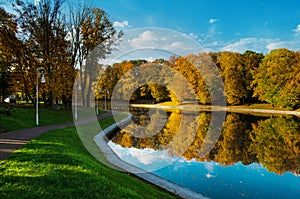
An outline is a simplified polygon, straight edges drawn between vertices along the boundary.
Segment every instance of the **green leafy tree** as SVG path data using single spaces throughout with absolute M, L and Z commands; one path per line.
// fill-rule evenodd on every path
M 257 102 L 257 98 L 255 98 L 253 97 L 255 85 L 253 84 L 254 78 L 254 76 L 258 70 L 257 70 L 264 57 L 264 54 L 255 52 L 248 50 L 241 55 L 243 55 L 244 63 L 244 68 L 242 72 L 243 80 L 245 82 L 245 86 L 247 91 L 247 98 L 245 98 L 245 102 L 251 103 L 252 102 Z
M 273 105 L 284 108 L 291 109 L 295 109 L 299 107 L 300 97 L 299 83 L 300 65 L 299 52 L 291 51 L 287 49 L 276 49 L 267 54 L 258 68 L 254 78 L 254 84 L 256 84 L 254 95 L 258 97 L 261 101 L 265 101 Z

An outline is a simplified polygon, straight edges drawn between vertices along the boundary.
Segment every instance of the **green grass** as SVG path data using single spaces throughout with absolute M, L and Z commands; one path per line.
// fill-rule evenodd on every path
M 33 140 L 8 158 L 0 162 L 0 198 L 96 198 L 175 198 L 175 196 L 137 178 L 129 174 L 118 171 L 105 166 L 90 155 L 86 149 L 82 144 L 74 127 L 70 127 L 48 132 Z M 107 118 L 101 121 L 101 125 L 104 129 L 115 121 L 111 118 Z
M 35 108 L 14 108 L 11 115 L 9 116 L 2 114 L 0 114 L 0 129 L 5 132 L 36 127 L 36 115 Z M 40 107 L 39 110 L 39 126 L 43 126 L 56 124 L 68 122 L 73 121 L 72 110 L 70 109 L 64 109 L 54 110 L 50 108 Z M 101 110 L 99 110 L 99 114 L 105 113 L 105 111 Z M 0 108 L 3 109 L 5 108 Z
M 16 130 L 36 127 L 36 116 L 35 109 L 33 108 L 14 108 L 11 115 L 9 116 L 1 114 L 0 115 L 0 128 L 5 130 L 3 131 L 12 131 Z M 73 121 L 72 110 L 70 109 L 63 109 L 55 110 L 48 108 L 44 108 L 44 107 L 39 109 L 39 122 L 40 126 L 50 125 L 55 124 Z

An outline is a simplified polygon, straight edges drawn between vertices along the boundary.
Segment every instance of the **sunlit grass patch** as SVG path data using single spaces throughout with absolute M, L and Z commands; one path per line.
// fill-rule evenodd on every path
M 89 154 L 85 147 L 82 144 L 76 132 L 75 127 L 70 127 L 48 132 L 33 140 L 8 158 L 0 162 L 0 198 L 174 198 L 174 196 L 129 174 L 114 170 L 102 164 Z M 101 121 L 103 128 L 108 126 L 115 121 L 111 118 L 107 118 Z

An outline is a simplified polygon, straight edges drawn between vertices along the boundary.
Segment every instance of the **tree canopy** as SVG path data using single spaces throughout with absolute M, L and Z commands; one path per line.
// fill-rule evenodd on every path
M 71 102 L 73 86 L 77 71 L 81 89 L 80 93 L 83 105 L 90 106 L 92 93 L 96 93 L 96 98 L 110 97 L 115 86 L 125 73 L 137 66 L 147 68 L 154 64 L 163 64 L 173 69 L 182 75 L 192 90 L 182 88 L 181 92 L 194 93 L 199 104 L 211 104 L 214 90 L 210 90 L 216 83 L 213 76 L 209 77 L 206 73 L 210 73 L 201 65 L 199 73 L 199 66 L 193 61 L 209 56 L 209 60 L 215 64 L 222 78 L 225 89 L 224 95 L 228 105 L 239 105 L 249 103 L 268 103 L 278 107 L 293 110 L 300 108 L 300 53 L 295 51 L 282 48 L 273 50 L 265 54 L 255 52 L 248 50 L 243 53 L 233 52 L 216 52 L 192 54 L 179 56 L 171 56 L 168 61 L 160 58 L 152 62 L 140 59 L 120 62 L 107 66 L 100 65 L 99 60 L 104 59 L 112 52 L 119 43 L 123 33 L 115 30 L 106 12 L 99 8 L 93 8 L 83 5 L 70 5 L 68 10 L 64 5 L 64 0 L 43 0 L 36 2 L 17 0 L 11 0 L 15 15 L 8 13 L 4 8 L 0 9 L 1 24 L 0 41 L 0 59 L 1 89 L 2 101 L 8 94 L 8 86 L 13 91 L 22 93 L 24 99 L 34 103 L 36 82 L 38 68 L 42 67 L 46 69 L 46 84 L 40 85 L 39 97 L 42 97 L 46 104 L 51 106 L 55 103 L 62 102 L 66 105 Z M 178 100 L 171 88 L 150 81 L 136 89 L 130 100 L 149 99 L 157 103 L 170 100 L 174 101 Z M 128 89 L 134 85 L 127 85 Z
M 9 67 L 10 79 L 14 91 L 21 91 L 25 100 L 30 101 L 34 103 L 35 93 L 35 88 L 38 76 L 38 68 L 42 67 L 46 69 L 46 83 L 40 86 L 39 97 L 42 97 L 46 104 L 50 106 L 61 101 L 66 105 L 71 102 L 73 86 L 76 74 L 79 70 L 82 90 L 82 99 L 84 100 L 90 96 L 92 81 L 96 81 L 99 69 L 99 65 L 95 64 L 97 60 L 105 58 L 109 53 L 122 35 L 115 30 L 106 12 L 99 8 L 91 8 L 84 5 L 72 6 L 68 9 L 64 6 L 65 0 L 41 0 L 37 2 L 17 0 L 12 0 L 12 6 L 16 15 L 10 15 L 1 7 L 1 17 L 4 21 L 1 24 L 0 46 L 1 60 L 1 72 L 8 70 L 3 67 L 5 66 Z
M 254 94 L 261 100 L 269 103 L 276 106 L 284 108 L 293 109 L 299 108 L 300 96 L 300 89 L 299 85 L 300 81 L 300 53 L 296 52 L 286 49 L 277 49 L 272 51 L 265 56 L 258 68 L 255 75 L 254 82 L 256 85 Z

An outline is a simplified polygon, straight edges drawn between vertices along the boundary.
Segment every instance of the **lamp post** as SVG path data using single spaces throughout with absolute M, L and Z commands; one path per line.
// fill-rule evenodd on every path
M 99 110 L 99 98 L 96 98 L 96 104 L 97 102 L 96 107 L 96 113 L 98 117 L 99 112 L 98 108 Z M 99 88 L 98 92 L 100 93 L 101 91 Z
M 104 106 L 104 110 L 107 111 L 107 95 L 108 91 L 105 87 L 105 90 L 104 95 L 105 93 L 104 98 L 105 101 Z M 100 93 L 102 93 L 102 90 L 100 89 L 97 91 Z
M 78 105 L 77 92 L 81 90 L 81 87 L 79 82 L 77 85 L 77 88 L 75 92 L 75 120 L 78 120 L 78 106 L 77 103 Z
M 39 112 L 38 108 L 39 110 L 38 102 L 39 104 L 38 97 L 38 86 L 39 80 L 38 82 L 39 76 L 39 75 L 43 76 L 41 78 L 41 83 L 45 83 L 46 81 L 44 75 L 44 74 L 46 71 L 47 70 L 43 67 L 41 67 L 37 69 L 36 87 L 36 126 L 39 126 Z
M 105 111 L 107 111 L 107 89 L 105 89 Z

